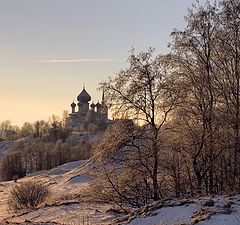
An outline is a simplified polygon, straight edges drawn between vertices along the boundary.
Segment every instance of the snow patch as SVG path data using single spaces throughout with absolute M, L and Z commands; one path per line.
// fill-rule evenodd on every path
M 82 175 L 78 175 L 80 176 L 76 176 L 70 179 L 69 182 L 70 183 L 79 183 L 79 184 L 83 183 L 87 183 L 91 180 L 88 176 Z
M 9 150 L 10 149 L 12 148 L 15 143 L 16 142 L 10 141 L 4 141 L 0 142 L 0 158 L 4 156 Z
M 87 161 L 83 160 L 64 164 L 49 171 L 40 171 L 30 175 L 22 179 L 19 179 L 17 183 L 11 182 L 4 182 L 0 183 L 0 225 L 4 219 L 10 222 L 15 222 L 23 225 L 25 220 L 34 223 L 40 223 L 47 224 L 56 223 L 69 225 L 88 224 L 119 224 L 142 225 L 167 225 L 192 224 L 196 223 L 200 225 L 240 225 L 240 195 L 232 196 L 227 196 L 207 197 L 195 199 L 188 199 L 176 200 L 172 199 L 163 201 L 155 202 L 143 208 L 135 210 L 129 215 L 114 213 L 111 209 L 115 206 L 100 204 L 83 203 L 78 198 L 80 190 L 84 191 L 93 178 L 88 176 L 88 172 L 91 171 L 94 164 L 91 160 Z M 12 187 L 19 184 L 33 180 L 42 182 L 48 185 L 51 193 L 50 199 L 47 204 L 36 210 L 20 216 L 9 212 L 7 207 L 8 195 Z
M 157 224 L 166 225 L 170 224 L 174 224 L 178 223 L 183 222 L 191 217 L 191 216 L 198 208 L 197 204 L 192 204 L 188 205 L 187 203 L 187 205 L 171 207 L 162 208 L 155 211 L 154 212 L 155 216 L 152 216 L 144 218 L 137 218 L 131 221 L 130 224 L 131 225 L 138 225 Z
M 76 161 L 67 163 L 57 167 L 49 171 L 48 172 L 49 175 L 58 175 L 66 173 L 76 168 L 81 166 L 81 165 L 87 161 L 84 160 L 79 160 L 81 161 Z

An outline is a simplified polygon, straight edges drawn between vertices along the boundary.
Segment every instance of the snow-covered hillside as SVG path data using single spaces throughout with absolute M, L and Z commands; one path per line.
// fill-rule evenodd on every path
M 204 197 L 197 199 L 168 200 L 156 202 L 148 206 L 138 210 L 127 216 L 120 219 L 115 220 L 115 224 L 145 225 L 154 225 L 152 224 L 161 225 L 189 225 L 193 224 L 204 225 L 240 225 L 240 196 L 219 196 L 214 198 L 208 197 Z
M 7 152 L 14 144 L 14 142 L 12 141 L 4 141 L 0 142 L 0 158 L 4 156 Z
M 10 150 L 19 143 L 22 142 L 27 142 L 31 140 L 33 138 L 29 136 L 27 137 L 21 138 L 17 140 L 13 141 L 4 141 L 0 142 L 0 158 L 1 158 Z
M 0 218 L 1 224 L 5 221 L 16 223 L 24 224 L 25 221 L 30 221 L 36 223 L 44 222 L 44 224 L 49 224 L 45 222 L 51 222 L 57 224 L 101 224 L 114 216 L 105 212 L 112 206 L 89 204 L 81 204 L 76 197 L 81 190 L 88 185 L 91 179 L 87 174 L 91 166 L 91 162 L 85 161 L 74 162 L 68 163 L 48 171 L 40 171 L 30 175 L 22 179 L 19 179 L 17 183 L 12 182 L 4 182 L 0 183 Z M 52 196 L 47 200 L 48 204 L 41 207 L 38 210 L 30 212 L 20 212 L 17 215 L 7 211 L 7 201 L 9 192 L 12 186 L 21 184 L 31 180 L 40 181 L 48 185 Z
M 90 184 L 92 178 L 88 175 L 93 165 L 91 161 L 79 161 L 68 163 L 48 171 L 43 171 L 32 174 L 25 178 L 20 180 L 16 183 L 12 182 L 4 182 L 0 183 L 0 224 L 8 223 L 17 224 L 64 224 L 68 225 L 93 224 L 119 224 L 142 225 L 170 225 L 174 224 L 179 225 L 188 224 L 211 225 L 240 225 L 240 196 L 218 196 L 213 198 L 209 197 L 194 199 L 188 199 L 176 200 L 170 199 L 163 201 L 156 202 L 140 209 L 132 211 L 130 215 L 116 215 L 111 205 L 90 204 L 82 203 L 78 198 L 78 193 Z M 7 204 L 9 192 L 13 186 L 21 184 L 30 180 L 36 180 L 41 181 L 48 185 L 51 192 L 51 197 L 47 200 L 47 204 L 43 205 L 34 211 L 23 211 L 16 214 L 8 211 Z

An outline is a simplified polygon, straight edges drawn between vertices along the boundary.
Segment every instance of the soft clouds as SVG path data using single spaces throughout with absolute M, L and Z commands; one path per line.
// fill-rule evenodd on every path
M 120 61 L 118 60 L 101 58 L 99 59 L 58 59 L 42 60 L 35 61 L 33 62 L 42 63 L 87 63 L 91 62 L 95 63 L 108 62 Z

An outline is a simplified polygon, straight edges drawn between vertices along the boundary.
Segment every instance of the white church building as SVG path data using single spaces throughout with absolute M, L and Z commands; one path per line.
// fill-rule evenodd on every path
M 91 101 L 91 97 L 86 90 L 84 86 L 83 89 L 79 95 L 77 97 L 77 101 L 78 101 L 77 105 L 74 101 L 71 105 L 71 112 L 69 115 L 68 121 L 68 125 L 73 128 L 80 127 L 87 129 L 90 123 L 91 124 L 97 126 L 101 129 L 102 128 L 106 128 L 111 122 L 112 124 L 112 120 L 108 119 L 108 109 L 104 102 L 104 94 L 103 92 L 102 98 L 102 102 L 97 104 L 91 103 L 92 104 L 88 103 Z

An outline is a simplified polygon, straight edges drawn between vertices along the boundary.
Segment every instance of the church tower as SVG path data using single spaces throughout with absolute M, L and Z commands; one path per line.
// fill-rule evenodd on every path
M 75 104 L 74 101 L 71 105 L 72 113 L 69 114 L 68 123 L 70 127 L 77 128 L 83 128 L 88 131 L 88 127 L 90 124 L 95 126 L 100 127 L 100 129 L 106 128 L 112 121 L 108 119 L 108 109 L 105 103 L 104 97 L 104 93 L 103 91 L 102 99 L 101 103 L 94 104 L 93 102 L 89 107 L 89 102 L 91 101 L 91 97 L 86 90 L 84 86 L 81 92 L 77 97 L 78 104 Z M 78 109 L 76 109 L 76 106 L 78 106 Z
M 105 103 L 105 94 L 103 90 L 102 97 L 102 105 L 101 103 L 102 109 L 101 108 L 102 112 L 102 115 L 103 119 L 108 119 L 108 108 Z
M 85 86 L 79 95 L 78 94 L 77 100 L 79 101 L 78 104 L 78 108 L 79 108 L 78 110 L 81 115 L 86 115 L 89 110 L 89 101 L 91 101 L 91 97 L 87 92 L 85 89 Z

